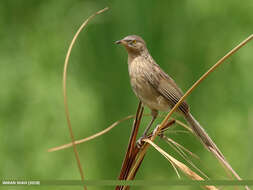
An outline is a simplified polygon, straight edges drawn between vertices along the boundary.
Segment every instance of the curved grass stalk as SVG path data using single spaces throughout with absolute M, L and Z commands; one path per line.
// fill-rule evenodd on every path
M 66 85 L 67 73 L 67 69 L 69 61 L 70 53 L 71 55 L 72 48 L 77 38 L 80 33 L 85 27 L 91 19 L 109 9 L 107 7 L 103 9 L 98 11 L 86 19 L 77 31 L 72 40 L 68 49 L 66 56 L 64 65 L 63 78 L 63 93 L 64 99 L 65 113 L 69 130 L 70 135 L 71 137 L 73 148 L 75 155 L 75 156 L 79 170 L 81 177 L 82 180 L 84 180 L 84 175 L 79 157 L 76 147 L 74 142 L 75 142 L 74 134 L 72 128 L 70 118 L 68 104 L 67 100 Z M 87 189 L 85 185 L 84 188 L 85 190 Z
M 135 117 L 135 115 L 130 115 L 126 117 L 119 120 L 115 122 L 111 125 L 105 129 L 95 134 L 85 138 L 78 140 L 74 141 L 74 143 L 75 145 L 83 143 L 89 141 L 98 137 L 108 132 L 115 127 L 120 124 L 120 123 L 129 119 L 131 119 Z M 72 145 L 73 147 L 73 143 L 72 142 L 67 144 L 66 144 L 52 148 L 48 149 L 48 152 L 52 152 L 60 150 L 71 147 Z

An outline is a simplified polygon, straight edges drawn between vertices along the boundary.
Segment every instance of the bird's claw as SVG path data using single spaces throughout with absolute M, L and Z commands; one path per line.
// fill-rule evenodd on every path
M 141 148 L 144 143 L 143 139 L 146 139 L 147 137 L 148 136 L 144 135 L 140 137 L 136 142 L 137 147 L 140 148 Z

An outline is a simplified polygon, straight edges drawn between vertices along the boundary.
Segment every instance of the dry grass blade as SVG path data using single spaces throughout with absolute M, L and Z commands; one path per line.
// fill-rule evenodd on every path
M 85 138 L 78 140 L 75 141 L 74 144 L 80 144 L 94 139 L 100 136 L 105 134 L 111 130 L 122 122 L 126 120 L 131 119 L 135 117 L 135 115 L 128 115 L 130 116 L 126 116 L 126 117 L 119 120 L 115 122 L 111 125 L 105 129 L 97 133 Z M 72 147 L 73 145 L 72 141 L 71 143 L 69 143 L 55 147 L 48 149 L 48 152 L 53 152 L 67 148 Z M 150 116 L 150 114 L 143 114 L 143 116 Z
M 166 152 L 158 146 L 152 141 L 149 139 L 142 140 L 150 144 L 151 145 L 158 151 L 168 160 L 174 164 L 177 168 L 189 177 L 194 180 L 204 180 L 204 179 L 194 172 L 191 169 L 181 162 L 177 160 L 173 157 L 171 156 Z M 218 189 L 214 186 L 205 186 L 203 187 L 209 190 L 216 190 Z
M 79 144 L 89 141 L 98 137 L 108 132 L 118 125 L 122 122 L 135 117 L 134 115 L 130 115 L 126 117 L 119 120 L 115 122 L 111 125 L 105 129 L 95 134 L 85 138 L 78 140 L 75 141 L 74 144 Z M 73 147 L 73 143 L 69 143 L 67 144 L 66 144 L 52 148 L 48 149 L 48 152 L 52 152 L 60 150 L 71 147 L 72 145 Z
M 190 151 L 180 144 L 176 142 L 170 138 L 169 138 L 165 136 L 161 137 L 167 142 L 174 144 L 178 149 L 186 152 L 193 157 L 197 159 L 200 159 L 197 155 Z
M 187 134 L 188 134 L 191 132 L 184 130 L 171 130 L 167 132 L 170 134 L 179 134 L 177 133 L 184 134 L 182 133 Z M 162 134 L 163 133 L 168 130 L 161 130 Z
M 132 130 L 129 141 L 127 149 L 122 165 L 118 179 L 121 180 L 125 180 L 127 177 L 132 164 L 139 150 L 139 149 L 136 145 L 136 140 L 140 124 L 143 114 L 144 109 L 142 105 L 141 101 L 140 101 L 138 106 L 135 118 L 133 125 Z M 115 190 L 119 190 L 124 189 L 124 188 L 129 189 L 129 186 L 116 186 Z
M 124 177 L 123 179 L 132 180 L 134 179 L 136 174 L 138 171 L 143 160 L 145 155 L 139 160 L 139 165 L 135 165 L 134 161 L 136 161 L 136 158 L 139 153 L 141 149 L 142 145 L 137 146 L 135 142 L 134 152 L 130 160 L 127 170 L 122 170 L 120 171 L 124 171 Z M 175 119 L 173 119 L 169 121 L 163 129 L 165 130 L 174 125 L 175 123 Z M 116 190 L 129 190 L 130 188 L 130 186 L 121 186 L 121 188 L 119 189 L 116 188 Z M 180 179 L 180 176 L 178 172 L 176 167 L 171 163 L 177 174 Z M 150 134 L 149 133 L 148 138 L 151 138 L 152 134 Z M 132 168 L 134 166 L 136 167 L 133 171 Z M 122 180 L 122 178 L 118 178 L 120 179 Z M 130 175 L 131 177 L 131 178 L 129 177 Z M 148 115 L 150 115 L 149 113 Z
M 188 126 L 182 122 L 178 120 L 176 120 L 176 123 L 181 126 L 183 127 L 192 133 L 193 133 L 193 130 Z
M 208 176 L 197 167 L 190 159 L 183 150 L 185 150 L 188 154 L 189 152 L 191 156 L 192 155 L 198 156 L 194 154 L 184 147 L 182 145 L 178 146 L 178 145 L 180 145 L 171 139 L 167 137 L 163 136 L 162 138 L 179 154 L 183 159 L 187 162 L 195 169 L 207 179 L 208 179 Z
M 181 178 L 181 177 L 179 173 L 175 164 L 174 165 L 174 161 L 173 163 L 170 159 L 167 159 L 171 164 L 173 168 L 176 173 L 176 175 L 177 175 L 180 180 Z M 163 156 L 167 157 L 164 155 L 163 155 Z
M 159 127 L 156 131 L 151 139 L 153 141 L 160 132 L 164 127 L 167 123 L 172 114 L 178 107 L 186 98 L 207 76 L 211 73 L 220 65 L 232 55 L 251 40 L 252 40 L 253 36 L 253 35 L 251 35 L 243 41 L 237 46 L 234 48 L 222 58 L 215 64 L 204 74 L 196 81 L 193 85 L 181 98 L 177 103 L 170 111 L 162 122 Z M 127 179 L 131 179 L 133 175 L 135 172 L 136 168 L 138 168 L 149 146 L 149 144 L 145 143 L 142 148 L 142 150 L 138 155 L 134 164 L 131 170 Z
M 126 116 L 126 117 L 119 120 L 115 122 L 111 125 L 105 129 L 97 133 L 85 138 L 78 140 L 75 141 L 74 144 L 80 144 L 94 139 L 100 136 L 105 134 L 111 130 L 122 122 L 126 120 L 131 119 L 135 117 L 135 115 L 128 115 L 130 116 Z M 72 147 L 73 145 L 72 141 L 71 143 L 69 143 L 55 147 L 51 148 L 46 151 L 50 152 L 53 152 L 67 148 Z M 150 114 L 143 114 L 143 116 L 150 116 Z
M 84 176 L 79 157 L 75 144 L 74 136 L 70 120 L 68 105 L 67 100 L 66 86 L 67 72 L 67 68 L 70 55 L 73 46 L 79 34 L 92 18 L 99 14 L 103 13 L 105 11 L 109 9 L 107 7 L 103 9 L 98 11 L 89 17 L 85 21 L 80 27 L 73 38 L 69 47 L 67 53 L 65 60 L 64 66 L 63 77 L 63 90 L 64 100 L 65 112 L 68 126 L 73 146 L 74 151 L 78 166 L 82 181 L 83 179 L 84 181 Z M 84 186 L 84 189 L 86 189 L 86 186 Z

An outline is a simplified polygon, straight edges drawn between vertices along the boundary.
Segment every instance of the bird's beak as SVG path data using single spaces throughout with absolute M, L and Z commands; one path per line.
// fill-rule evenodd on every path
M 119 40 L 114 43 L 117 44 L 127 45 L 127 42 L 123 40 Z
M 121 40 L 117 40 L 119 41 L 115 41 L 115 44 L 121 44 Z

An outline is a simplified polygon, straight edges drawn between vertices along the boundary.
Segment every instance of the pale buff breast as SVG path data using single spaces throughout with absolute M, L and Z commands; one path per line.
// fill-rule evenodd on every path
M 128 68 L 129 70 L 130 80 L 133 90 L 137 97 L 141 100 L 143 104 L 149 107 L 150 109 L 155 110 L 166 111 L 169 109 L 169 105 L 167 100 L 158 93 L 150 84 L 143 74 L 143 72 L 150 72 L 146 69 L 148 68 L 143 57 L 140 56 L 133 59 L 129 60 Z

